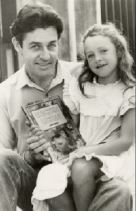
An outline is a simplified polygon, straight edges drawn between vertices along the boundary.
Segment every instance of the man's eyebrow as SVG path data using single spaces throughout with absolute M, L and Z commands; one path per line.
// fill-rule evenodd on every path
M 36 45 L 41 45 L 41 43 L 36 41 L 33 41 L 29 43 L 29 45 L 38 44 Z
M 33 41 L 29 43 L 29 45 L 33 45 L 34 44 L 38 45 L 42 45 L 42 43 L 37 41 Z M 56 40 L 51 40 L 51 42 L 50 40 L 48 44 L 56 43 L 58 41 Z
M 48 43 L 56 43 L 58 41 L 56 40 L 52 40 Z

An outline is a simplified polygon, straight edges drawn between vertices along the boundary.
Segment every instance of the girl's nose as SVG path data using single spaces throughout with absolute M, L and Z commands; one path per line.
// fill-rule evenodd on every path
M 100 54 L 96 53 L 98 54 L 95 54 L 95 61 L 100 61 L 101 59 L 101 58 Z

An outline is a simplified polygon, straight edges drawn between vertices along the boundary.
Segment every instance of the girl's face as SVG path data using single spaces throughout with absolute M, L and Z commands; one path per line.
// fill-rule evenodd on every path
M 85 53 L 88 63 L 89 66 L 92 72 L 96 74 L 98 77 L 99 84 L 100 83 L 106 84 L 114 82 L 117 80 L 118 80 L 117 67 L 117 56 L 116 49 L 114 45 L 109 38 L 101 35 L 96 35 L 98 36 L 91 37 L 87 37 L 85 41 L 84 46 Z

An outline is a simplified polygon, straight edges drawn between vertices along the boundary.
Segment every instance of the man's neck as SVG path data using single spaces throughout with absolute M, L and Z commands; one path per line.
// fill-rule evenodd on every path
M 46 79 L 43 79 L 42 81 L 42 79 L 38 81 L 37 85 L 38 85 L 46 91 L 48 91 L 54 77 L 46 77 Z
M 49 88 L 51 84 L 54 77 L 50 75 L 48 77 L 46 74 L 46 77 L 41 77 L 41 78 L 33 76 L 31 76 L 27 73 L 26 73 L 30 80 L 37 85 L 42 88 L 46 91 L 48 91 Z

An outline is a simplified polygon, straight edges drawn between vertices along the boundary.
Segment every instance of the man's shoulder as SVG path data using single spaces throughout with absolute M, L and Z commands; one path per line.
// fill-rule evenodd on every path
M 78 76 L 81 72 L 82 71 L 82 67 L 83 63 L 81 62 L 66 61 L 61 60 L 59 61 L 60 63 L 62 68 L 69 72 L 70 74 L 74 76 Z
M 20 74 L 21 70 L 20 68 L 18 71 L 14 73 L 2 82 L 0 84 L 0 90 L 4 89 L 5 88 L 6 89 L 11 86 L 12 86 L 12 84 L 16 83 L 17 80 Z

